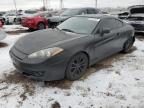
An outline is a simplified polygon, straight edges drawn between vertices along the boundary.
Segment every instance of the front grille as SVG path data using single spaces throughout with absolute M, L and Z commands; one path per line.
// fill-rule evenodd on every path
M 44 76 L 44 71 L 34 72 L 36 71 L 25 71 L 27 72 L 23 72 L 23 75 L 27 76 L 31 76 L 40 77 Z

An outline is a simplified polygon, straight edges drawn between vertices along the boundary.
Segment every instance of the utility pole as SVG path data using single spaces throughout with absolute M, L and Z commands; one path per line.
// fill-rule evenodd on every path
M 95 0 L 95 8 L 97 8 L 97 0 Z
M 43 10 L 44 12 L 46 8 L 45 4 L 45 0 L 43 0 Z
M 144 0 L 141 0 L 141 3 L 139 4 L 144 5 Z
M 44 0 L 43 1 L 43 11 L 45 9 L 45 5 Z
M 51 9 L 51 0 L 48 0 L 48 8 Z
M 60 9 L 63 9 L 63 0 L 60 0 Z
M 16 13 L 17 15 L 17 7 L 16 2 L 17 1 L 13 0 L 15 8 Z
M 48 1 L 47 0 L 45 1 L 46 5 L 47 10 L 48 8 Z

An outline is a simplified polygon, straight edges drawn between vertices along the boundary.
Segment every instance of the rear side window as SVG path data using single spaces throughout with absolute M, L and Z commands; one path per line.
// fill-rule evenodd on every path
M 106 19 L 101 23 L 101 27 L 104 28 L 109 28 L 110 30 L 117 29 L 123 26 L 123 23 L 120 21 L 116 19 L 110 18 L 111 19 Z

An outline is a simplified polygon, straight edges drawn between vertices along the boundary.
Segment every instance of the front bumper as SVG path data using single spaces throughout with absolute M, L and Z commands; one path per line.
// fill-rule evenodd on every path
M 65 75 L 66 66 L 67 64 L 67 60 L 59 58 L 60 57 L 55 57 L 44 61 L 39 63 L 33 64 L 35 63 L 24 63 L 22 59 L 21 58 L 23 57 L 21 56 L 26 54 L 20 54 L 22 55 L 18 57 L 17 57 L 11 49 L 10 54 L 10 55 L 12 59 L 13 63 L 16 68 L 17 72 L 18 72 L 24 75 L 25 76 L 35 80 L 48 81 L 59 80 L 64 79 Z

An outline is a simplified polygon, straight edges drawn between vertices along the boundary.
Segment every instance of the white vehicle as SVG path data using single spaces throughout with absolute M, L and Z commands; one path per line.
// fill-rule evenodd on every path
M 37 13 L 37 11 L 33 10 L 25 10 L 20 13 L 22 15 L 20 16 L 27 17 L 28 17 L 32 15 Z
M 12 23 L 16 22 L 17 15 L 14 13 L 7 13 L 3 15 L 3 18 L 6 24 Z
M 24 10 L 20 12 L 16 19 L 16 20 L 18 23 L 21 22 L 21 19 L 33 16 L 34 15 L 39 12 L 35 11 L 36 10 Z
M 0 31 L 0 41 L 6 38 L 6 34 L 1 28 Z

